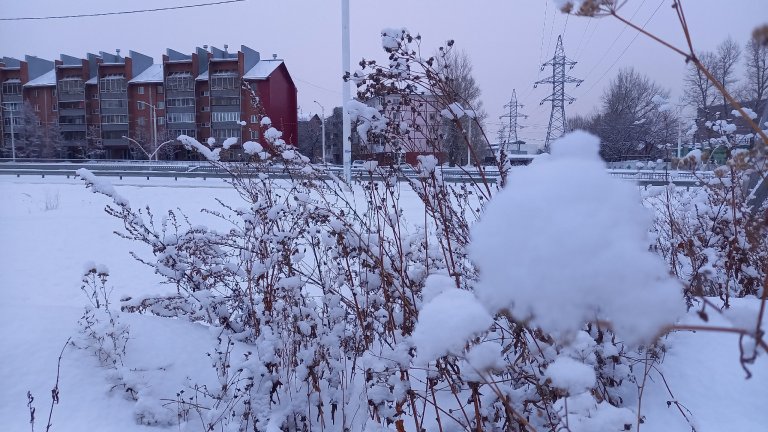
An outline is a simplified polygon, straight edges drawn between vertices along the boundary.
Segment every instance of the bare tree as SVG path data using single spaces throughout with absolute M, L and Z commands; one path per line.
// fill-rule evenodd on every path
M 39 119 L 32 105 L 26 100 L 22 105 L 20 114 L 17 113 L 19 119 L 14 119 L 14 123 L 16 139 L 16 156 L 24 158 L 36 158 L 40 156 L 43 139 L 43 134 Z
M 711 82 L 701 70 L 694 63 L 689 63 L 687 72 L 684 81 L 684 100 L 693 107 L 706 113 L 709 112 L 710 107 L 715 104 L 718 93 Z M 707 69 L 712 70 L 716 67 L 717 57 L 712 52 L 700 52 L 697 56 L 700 61 Z
M 630 67 L 620 70 L 602 96 L 602 112 L 593 118 L 592 125 L 580 125 L 597 133 L 601 140 L 601 154 L 605 160 L 620 160 L 626 158 L 656 158 L 664 155 L 664 146 L 672 141 L 676 121 L 672 112 L 662 107 L 669 96 L 669 91 L 662 88 L 645 76 Z
M 473 67 L 470 58 L 466 52 L 461 50 L 451 50 L 446 54 L 437 56 L 438 61 L 446 68 L 447 82 L 453 94 L 447 96 L 461 105 L 474 111 L 476 115 L 473 126 L 477 130 L 484 126 L 484 121 L 487 116 L 480 98 L 481 92 L 473 75 Z M 443 150 L 447 153 L 448 161 L 451 165 L 461 164 L 466 153 L 466 143 L 454 123 L 445 121 L 441 128 L 442 132 Z M 480 134 L 473 134 L 471 138 L 476 155 L 484 154 L 487 144 Z M 465 119 L 466 124 L 462 127 L 466 130 L 469 129 L 469 119 Z
M 736 70 L 737 65 L 741 56 L 741 46 L 730 37 L 722 42 L 717 48 L 715 64 L 711 70 L 715 78 L 722 86 L 726 90 L 730 89 L 737 83 Z M 726 97 L 721 95 L 723 118 L 727 117 L 730 112 Z
M 768 97 L 768 46 L 759 44 L 756 39 L 752 38 L 748 42 L 744 53 L 746 70 L 743 95 L 745 100 L 756 100 L 756 111 L 760 114 L 766 105 L 764 100 Z

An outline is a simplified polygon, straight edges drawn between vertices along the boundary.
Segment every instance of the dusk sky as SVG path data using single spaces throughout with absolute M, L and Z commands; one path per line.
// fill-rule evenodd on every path
M 566 92 L 578 100 L 565 108 L 567 114 L 588 114 L 597 108 L 602 91 L 619 69 L 631 65 L 673 92 L 673 97 L 679 96 L 685 66 L 682 58 L 612 18 L 584 18 L 559 14 L 551 0 L 401 0 L 373 1 L 351 0 L 351 48 L 352 70 L 361 58 L 387 59 L 381 48 L 380 30 L 387 27 L 404 27 L 423 36 L 423 52 L 428 53 L 447 39 L 455 39 L 457 48 L 469 53 L 488 117 L 488 135 L 494 139 L 500 116 L 514 89 L 529 116 L 519 137 L 527 141 L 541 143 L 546 133 L 550 107 L 538 103 L 552 91 L 550 86 L 533 87 L 533 82 L 546 77 L 547 71 L 540 72 L 539 65 L 552 56 L 558 34 L 563 34 L 566 56 L 579 62 L 568 74 L 585 80 L 581 87 L 566 86 Z M 297 85 L 300 115 L 306 116 L 320 111 L 315 99 L 325 106 L 326 113 L 341 103 L 341 15 L 340 0 L 288 0 L 270 1 L 249 0 L 237 3 L 171 11 L 84 18 L 26 21 L 0 21 L 0 55 L 21 58 L 26 54 L 53 60 L 61 53 L 83 57 L 89 52 L 137 51 L 160 60 L 167 47 L 189 54 L 197 47 L 229 45 L 232 52 L 244 44 L 260 52 L 263 58 L 271 58 L 273 53 L 284 60 Z M 691 0 L 684 2 L 696 49 L 709 51 L 729 35 L 743 46 L 756 26 L 768 22 L 768 0 Z M 198 4 L 205 0 L 60 1 L 52 0 L 3 1 L 0 18 L 67 15 L 121 11 Z M 647 23 L 648 30 L 681 47 L 684 41 L 669 0 L 628 0 L 621 13 L 639 25 Z

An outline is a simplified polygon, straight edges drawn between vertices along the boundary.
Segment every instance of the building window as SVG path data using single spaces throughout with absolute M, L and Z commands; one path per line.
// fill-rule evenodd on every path
M 137 121 L 138 125 L 141 126 L 145 126 L 146 122 L 144 117 L 139 117 Z
M 3 82 L 2 89 L 2 93 L 6 95 L 16 95 L 21 94 L 21 83 L 19 79 L 9 79 Z
M 100 79 L 99 80 L 99 91 L 102 93 L 126 93 L 126 82 L 124 74 L 110 74 Z
M 250 123 L 255 124 L 258 122 L 257 116 L 255 115 L 251 115 L 250 119 Z
M 137 106 L 138 110 L 144 110 L 145 108 L 145 103 L 141 101 L 137 101 Z
M 211 97 L 211 105 L 220 106 L 240 106 L 240 97 Z
M 195 113 L 167 113 L 167 119 L 168 123 L 195 123 Z
M 199 93 L 201 97 L 209 96 L 209 91 L 205 90 L 207 91 L 200 91 L 200 93 Z
M 164 86 L 162 85 L 158 85 L 157 88 L 157 93 L 159 94 L 163 94 L 164 92 Z
M 101 119 L 102 124 L 128 124 L 128 116 L 123 114 L 110 114 L 108 115 L 103 115 Z
M 56 112 L 58 110 L 57 108 L 57 104 L 54 103 L 52 106 L 52 111 Z
M 83 81 L 80 77 L 74 76 L 68 76 L 70 77 L 65 77 L 59 81 L 59 89 L 60 93 L 65 94 L 84 94 L 84 85 Z
M 194 138 L 196 135 L 196 131 L 193 129 L 173 129 L 169 131 L 170 135 L 174 137 L 177 137 L 181 135 L 186 135 Z
M 145 90 L 143 86 L 139 86 L 138 89 L 138 94 L 142 95 L 145 94 Z
M 237 75 L 234 71 L 229 70 L 225 71 L 221 71 L 215 72 L 210 75 L 210 90 L 223 90 L 234 89 L 239 86 L 239 80 L 237 79 Z
M 166 85 L 169 90 L 178 91 L 194 91 L 194 82 L 190 73 L 186 72 L 176 72 L 169 75 L 166 80 Z
M 122 108 L 126 108 L 127 106 L 127 100 L 121 99 L 105 99 L 101 101 L 101 108 L 110 109 Z
M 201 112 L 208 112 L 210 111 L 210 107 L 205 106 L 201 106 Z
M 161 101 L 159 102 L 157 102 L 156 108 L 159 109 L 164 109 L 165 107 L 165 103 Z
M 98 109 L 93 109 L 92 112 L 93 115 L 99 115 L 99 113 L 100 113 Z
M 250 133 L 250 138 L 254 140 L 258 139 L 258 131 L 251 130 Z
M 238 122 L 240 117 L 240 112 L 212 112 L 212 122 Z
M 167 99 L 167 103 L 168 107 L 181 107 L 194 106 L 195 104 L 194 98 L 189 97 L 191 98 L 175 98 Z
M 165 123 L 165 117 L 157 117 L 157 119 L 156 120 L 158 125 L 164 125 Z
M 97 100 L 99 97 L 98 93 L 92 95 L 92 99 Z
M 213 129 L 213 135 L 218 141 L 222 141 L 228 138 L 240 138 L 240 130 L 236 128 L 226 128 L 224 129 Z
M 35 112 L 40 112 L 40 109 L 38 104 L 35 104 L 34 107 Z

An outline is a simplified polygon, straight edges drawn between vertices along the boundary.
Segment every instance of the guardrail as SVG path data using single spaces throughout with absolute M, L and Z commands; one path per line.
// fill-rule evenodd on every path
M 175 178 L 227 178 L 231 176 L 227 171 L 203 161 L 88 161 L 78 162 L 0 162 L 0 175 L 14 175 L 18 177 L 31 175 L 44 177 L 50 175 L 73 177 L 79 168 L 86 168 L 100 176 L 117 177 Z M 683 186 L 698 186 L 715 176 L 712 172 L 624 170 L 607 170 L 612 176 L 634 181 L 643 186 L 654 185 L 663 185 L 671 183 Z M 483 179 L 478 172 L 465 170 L 460 168 L 437 168 L 442 170 L 443 179 L 448 182 L 479 182 Z M 266 173 L 275 178 L 291 178 L 291 174 L 281 167 L 273 167 L 266 170 L 246 170 L 241 172 L 248 174 Z M 494 184 L 498 178 L 498 171 L 489 170 L 484 172 L 486 180 Z M 353 178 L 371 178 L 367 171 L 353 171 Z M 418 174 L 413 172 L 399 173 L 400 180 L 411 178 L 417 178 Z M 342 175 L 342 167 L 328 166 L 327 170 L 335 175 Z M 373 179 L 380 180 L 383 176 L 374 174 Z

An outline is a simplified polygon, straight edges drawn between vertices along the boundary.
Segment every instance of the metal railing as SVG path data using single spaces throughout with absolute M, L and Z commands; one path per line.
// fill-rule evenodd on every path
M 158 161 L 136 160 L 70 160 L 66 161 L 38 159 L 33 162 L 12 162 L 8 160 L 0 159 L 0 175 L 14 175 L 18 177 L 30 175 L 45 177 L 47 175 L 76 176 L 76 171 L 80 168 L 86 168 L 101 176 L 120 177 L 139 177 L 208 178 L 226 178 L 231 176 L 225 169 L 212 165 L 206 161 Z M 660 171 L 638 170 L 608 170 L 611 176 L 634 181 L 642 186 L 661 185 L 672 183 L 684 186 L 698 186 L 714 177 L 712 171 Z M 478 171 L 458 168 L 439 168 L 445 181 L 458 183 L 463 182 L 479 182 L 483 179 Z M 257 168 L 236 162 L 230 162 L 235 171 L 245 174 L 265 173 L 278 178 L 290 178 L 291 174 L 287 168 L 276 165 L 268 168 Z M 378 180 L 384 177 L 384 171 L 377 170 L 372 173 L 361 170 L 353 171 L 353 178 L 367 179 L 371 178 Z M 396 173 L 401 180 L 418 178 L 418 172 L 411 170 L 406 170 Z M 487 182 L 494 183 L 498 180 L 498 171 L 487 169 L 484 173 Z M 341 176 L 343 168 L 339 166 L 327 166 L 328 172 Z

